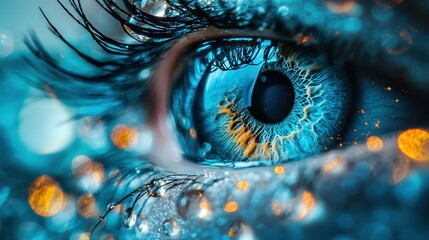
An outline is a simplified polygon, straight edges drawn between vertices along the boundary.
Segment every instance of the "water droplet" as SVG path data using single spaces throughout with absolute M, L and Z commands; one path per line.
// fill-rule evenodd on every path
M 208 219 L 212 212 L 211 205 L 209 199 L 205 196 L 202 190 L 193 189 L 193 190 L 184 191 L 179 196 L 177 204 L 177 208 L 179 215 L 185 219 Z
M 107 207 L 108 210 L 110 210 L 116 207 L 117 204 L 113 202 L 111 203 L 109 203 Z
M 143 35 L 139 34 L 135 32 L 128 26 L 124 24 L 123 27 L 124 29 L 129 35 L 130 36 L 134 39 L 138 41 L 143 42 L 149 40 L 150 38 Z
M 143 215 L 139 215 L 141 216 L 137 219 L 136 226 L 137 230 L 141 233 L 148 233 L 149 231 L 149 222 L 147 218 Z
M 135 225 L 137 219 L 137 215 L 133 213 L 133 209 L 132 208 L 128 208 L 123 211 L 122 221 L 125 228 L 129 229 Z
M 132 4 L 136 6 L 140 11 L 159 17 L 164 17 L 166 12 L 167 6 L 168 6 L 165 0 L 134 0 Z
M 162 226 L 163 231 L 166 236 L 172 237 L 176 237 L 179 235 L 180 231 L 180 227 L 176 220 L 174 219 L 169 219 L 165 220 Z
M 232 239 L 245 240 L 251 240 L 255 239 L 254 234 L 252 228 L 248 225 L 242 222 L 235 222 L 229 229 L 228 234 Z
M 166 184 L 163 180 L 159 179 L 155 180 L 152 180 L 147 186 L 149 195 L 153 197 L 161 197 L 165 195 L 166 191 Z

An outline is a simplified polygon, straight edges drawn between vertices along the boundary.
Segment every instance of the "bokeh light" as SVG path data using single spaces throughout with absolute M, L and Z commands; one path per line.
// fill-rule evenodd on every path
M 274 169 L 275 174 L 276 174 L 280 175 L 285 173 L 285 170 L 283 166 L 276 166 Z
M 6 57 L 13 53 L 15 44 L 14 40 L 13 35 L 10 31 L 6 29 L 0 28 L 0 58 Z
M 138 138 L 138 132 L 136 129 L 129 127 L 125 125 L 118 125 L 112 130 L 111 135 L 111 140 L 114 145 L 119 149 L 127 149 L 132 147 L 137 144 Z
M 87 218 L 96 217 L 98 214 L 95 198 L 92 194 L 88 194 L 80 197 L 77 202 L 78 210 L 79 213 L 82 217 Z
M 408 175 L 410 167 L 410 159 L 407 157 L 403 155 L 402 155 L 400 156 L 399 156 L 397 161 L 392 167 L 392 182 L 393 184 L 397 184 L 399 183 Z
M 239 181 L 241 182 L 237 182 L 236 185 L 236 186 L 239 190 L 246 191 L 248 190 L 249 185 L 247 181 Z
M 418 161 L 429 161 L 429 133 L 422 129 L 410 129 L 400 134 L 397 141 L 398 146 L 402 153 L 411 158 Z
M 19 126 L 18 130 L 19 136 L 23 144 L 30 150 L 38 154 L 50 154 L 58 152 L 69 146 L 75 137 L 74 130 L 74 125 L 71 120 L 72 116 L 62 103 L 54 99 L 45 99 L 40 101 L 29 103 L 21 110 Z
M 297 210 L 296 219 L 300 220 L 305 218 L 310 212 L 314 207 L 316 203 L 316 199 L 314 197 L 310 192 L 306 191 L 304 191 L 302 195 L 299 203 L 297 207 Z
M 232 212 L 236 212 L 238 210 L 239 206 L 237 202 L 233 201 L 230 201 L 226 203 L 224 207 L 225 212 L 232 213 Z
M 30 205 L 34 212 L 41 216 L 46 217 L 54 216 L 55 215 L 62 211 L 65 205 L 66 199 L 64 194 L 58 183 L 51 177 L 46 175 L 43 175 L 34 180 L 30 186 L 29 193 L 28 201 Z
M 72 162 L 72 171 L 78 182 L 79 187 L 83 190 L 92 193 L 98 190 L 102 186 L 105 176 L 104 167 L 101 163 L 97 162 L 93 162 L 88 156 L 81 155 L 74 158 Z
M 350 13 L 353 9 L 353 8 L 356 4 L 356 0 L 326 0 L 325 3 L 326 7 L 331 11 L 335 13 Z
M 367 145 L 368 150 L 372 152 L 378 152 L 382 150 L 384 145 L 382 139 L 376 136 L 372 136 L 368 138 L 366 143 Z

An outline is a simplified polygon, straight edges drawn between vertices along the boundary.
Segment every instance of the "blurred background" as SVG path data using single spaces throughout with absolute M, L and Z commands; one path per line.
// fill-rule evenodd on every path
M 93 195 L 100 187 L 106 175 L 102 164 L 86 156 L 105 151 L 109 146 L 109 137 L 102 122 L 89 118 L 71 121 L 74 111 L 41 90 L 40 86 L 35 86 L 31 80 L 35 80 L 24 61 L 24 56 L 36 61 L 24 43 L 24 38 L 34 32 L 55 58 L 64 59 L 72 57 L 71 51 L 50 32 L 48 26 L 39 9 L 41 7 L 52 22 L 60 27 L 69 40 L 80 43 L 88 40 L 81 27 L 70 19 L 55 0 L 38 0 L 34 1 L 22 0 L 9 1 L 1 0 L 0 6 L 0 154 L 0 239 L 88 239 L 86 224 L 81 224 L 88 219 L 97 219 L 99 213 Z M 87 6 L 89 16 L 93 16 L 96 23 L 101 23 L 105 26 L 110 19 L 94 6 Z M 118 133 L 129 133 L 130 128 L 117 128 Z M 72 230 L 85 225 L 81 232 Z

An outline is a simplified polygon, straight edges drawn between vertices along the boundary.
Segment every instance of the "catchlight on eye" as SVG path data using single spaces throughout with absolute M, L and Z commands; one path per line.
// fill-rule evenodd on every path
M 295 47 L 290 43 L 251 38 L 231 38 L 208 41 L 200 44 L 187 62 L 173 89 L 171 100 L 171 114 L 177 130 L 177 136 L 185 155 L 198 161 L 216 163 L 227 163 L 254 160 L 284 161 L 294 159 L 299 159 L 319 153 L 335 145 L 336 137 L 341 131 L 340 126 L 347 116 L 347 109 L 349 109 L 350 85 L 341 70 L 328 64 L 324 57 Z

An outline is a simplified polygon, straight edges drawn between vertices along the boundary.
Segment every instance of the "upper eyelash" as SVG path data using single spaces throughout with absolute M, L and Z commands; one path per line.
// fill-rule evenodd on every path
M 139 77 L 140 72 L 146 69 L 150 69 L 156 61 L 158 56 L 167 50 L 170 46 L 171 41 L 189 32 L 207 25 L 202 24 L 199 18 L 189 13 L 174 17 L 159 18 L 142 12 L 125 0 L 123 2 L 128 4 L 129 12 L 119 8 L 113 0 L 94 0 L 107 12 L 124 26 L 128 26 L 139 34 L 145 34 L 154 40 L 141 43 L 128 43 L 115 40 L 105 35 L 89 22 L 83 10 L 80 0 L 69 0 L 72 10 L 65 6 L 60 0 L 56 0 L 63 10 L 90 34 L 93 39 L 104 51 L 108 55 L 107 60 L 97 59 L 85 53 L 67 40 L 60 32 L 42 10 L 41 11 L 53 33 L 72 50 L 77 54 L 80 59 L 84 60 L 87 66 L 92 67 L 97 74 L 88 75 L 67 69 L 60 64 L 44 47 L 37 35 L 33 33 L 24 40 L 31 52 L 45 63 L 45 67 L 41 67 L 27 56 L 24 60 L 31 65 L 31 70 L 28 75 L 37 77 L 38 86 L 47 86 L 52 89 L 54 94 L 69 104 L 79 107 L 91 105 L 98 107 L 97 111 L 80 108 L 76 117 L 88 115 L 95 115 L 106 120 L 113 119 L 121 112 L 129 106 L 139 102 L 147 90 L 146 80 Z M 147 29 L 142 25 L 147 24 L 159 30 Z M 129 22 L 127 18 L 132 17 L 139 22 Z M 79 92 L 79 98 L 76 98 L 75 92 Z

